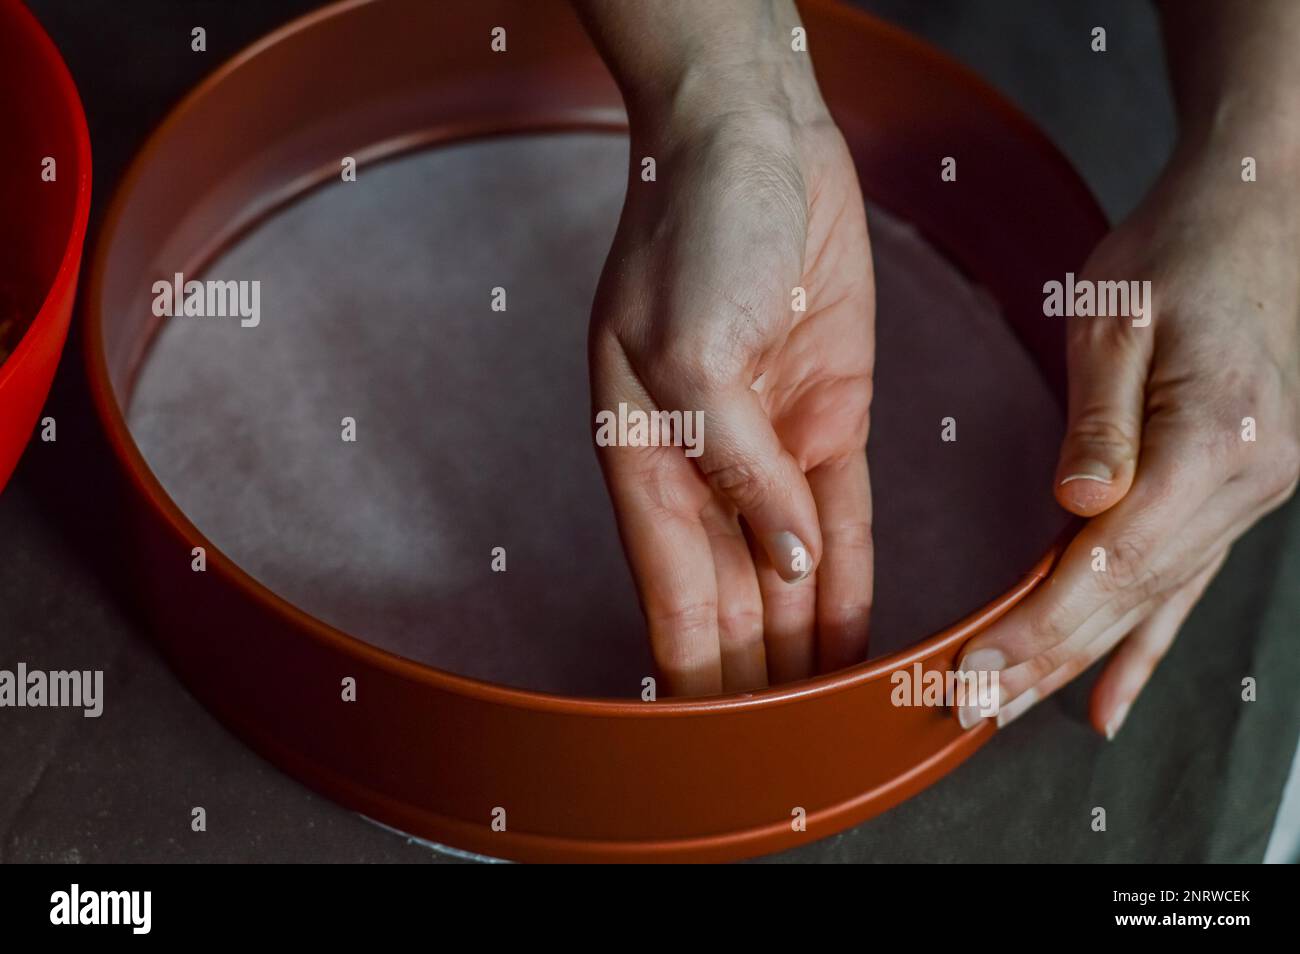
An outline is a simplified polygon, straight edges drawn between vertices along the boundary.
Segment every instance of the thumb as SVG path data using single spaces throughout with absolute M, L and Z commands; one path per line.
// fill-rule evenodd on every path
M 704 402 L 704 432 L 697 464 L 715 490 L 735 506 L 782 579 L 793 583 L 813 573 L 821 554 L 822 542 L 814 499 L 806 477 L 798 462 L 784 447 L 756 393 L 749 389 L 710 395 Z
M 1068 426 L 1057 466 L 1055 496 L 1064 509 L 1088 518 L 1111 508 L 1129 492 L 1137 469 L 1144 414 L 1146 382 L 1151 350 L 1149 328 L 1136 327 L 1116 319 L 1088 318 L 1074 320 L 1086 323 L 1071 334 L 1068 351 L 1069 395 Z

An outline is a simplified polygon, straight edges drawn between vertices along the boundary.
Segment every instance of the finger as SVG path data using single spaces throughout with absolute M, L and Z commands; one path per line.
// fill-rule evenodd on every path
M 602 447 L 601 459 L 623 542 L 635 580 L 647 622 L 653 658 L 669 695 L 706 695 L 722 692 L 721 654 L 718 627 L 718 594 L 711 542 L 699 514 L 710 492 L 691 464 L 675 448 Z
M 717 611 L 717 585 L 711 541 L 700 516 L 714 497 L 698 470 L 677 447 L 613 446 L 596 442 L 596 450 L 648 626 L 652 655 L 666 692 L 671 695 L 707 695 L 722 692 L 721 658 Z M 620 349 L 603 340 L 593 340 L 591 351 L 592 394 L 594 411 L 617 407 L 622 402 L 644 411 L 656 407 L 629 369 Z
M 1014 670 L 1007 673 L 999 687 L 1010 701 L 999 708 L 997 723 L 1000 728 L 1007 725 L 1078 676 L 1118 645 L 1127 646 L 1138 634 L 1163 627 L 1172 611 L 1182 610 L 1174 621 L 1168 638 L 1171 642 L 1186 614 L 1202 593 L 1205 584 L 1222 563 L 1223 550 L 1214 550 L 1220 555 L 1167 595 L 1155 598 L 1134 608 L 1099 636 L 1085 645 L 1080 645 L 1077 635 L 1068 641 L 1070 653 L 1065 662 L 1047 676 L 1031 685 L 1023 685 Z
M 720 645 L 723 691 L 733 692 L 757 689 L 767 686 L 767 676 L 763 632 L 762 598 L 750 549 L 733 510 L 716 498 L 704 510 L 702 518 L 711 546 L 717 584 L 719 641 Z
M 1071 543 L 1049 579 L 1018 606 L 969 644 L 963 656 L 962 669 L 1001 671 L 1006 703 L 1056 670 L 1073 652 L 1087 645 L 1134 609 L 1185 581 L 1200 567 L 1198 556 L 1240 529 L 1240 496 L 1227 491 L 1213 494 L 1224 478 L 1215 467 L 1192 464 L 1181 458 L 1198 453 L 1199 441 L 1187 435 L 1151 435 L 1140 473 L 1131 491 L 1117 507 L 1090 521 Z
M 703 409 L 704 429 L 697 464 L 715 490 L 735 506 L 781 579 L 791 583 L 811 575 L 819 560 L 822 544 L 815 503 L 803 470 L 782 445 L 755 391 L 747 388 L 687 396 L 681 406 Z
M 818 575 L 814 573 L 792 583 L 786 582 L 773 567 L 767 554 L 761 550 L 751 536 L 751 546 L 762 596 L 766 661 L 769 680 L 772 685 L 808 678 L 816 673 L 816 614 Z
M 1185 620 L 1225 561 L 1228 552 L 1224 549 L 1203 569 L 1182 587 L 1123 642 L 1103 670 L 1092 690 L 1091 705 L 1091 720 L 1094 727 L 1108 739 L 1113 739 L 1123 723 L 1133 702 L 1149 680 L 1159 662 L 1168 651 Z
M 822 533 L 823 553 L 817 569 L 816 624 L 819 669 L 828 672 L 855 664 L 866 658 L 873 591 L 872 503 L 867 461 L 864 450 L 821 465 L 809 472 L 808 479 L 816 505 Z
M 1045 678 L 1020 692 L 1008 703 L 1000 707 L 997 716 L 997 725 L 1001 728 L 1009 724 L 1085 671 L 1094 663 L 1112 649 L 1157 609 L 1153 601 L 1133 609 L 1099 636 L 1073 654 L 1060 666 Z
M 1065 509 L 1081 516 L 1094 516 L 1115 505 L 1129 491 L 1136 473 L 1142 429 L 1147 370 L 1150 358 L 1151 337 L 1144 328 L 1135 328 L 1118 319 L 1082 319 L 1071 327 L 1068 351 L 1069 383 L 1068 422 L 1056 472 L 1056 498 Z

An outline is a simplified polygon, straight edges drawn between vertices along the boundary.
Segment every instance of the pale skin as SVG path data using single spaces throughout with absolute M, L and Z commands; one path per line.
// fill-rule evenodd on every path
M 855 661 L 864 654 L 871 595 L 870 501 L 865 458 L 873 351 L 873 284 L 863 203 L 850 156 L 821 99 L 807 57 L 790 51 L 790 29 L 800 21 L 790 3 L 731 0 L 701 4 L 671 2 L 578 4 L 625 94 L 631 126 L 632 173 L 622 219 L 597 294 L 590 337 L 593 407 L 704 411 L 703 454 L 689 461 L 678 448 L 601 447 L 600 458 L 648 623 L 653 653 L 665 690 L 690 696 L 745 690 L 805 677 Z M 641 157 L 656 159 L 656 182 L 641 181 Z M 806 292 L 805 310 L 795 311 L 794 288 Z
M 705 454 L 691 461 L 675 448 L 599 448 L 600 458 L 649 626 L 652 648 L 666 691 L 693 696 L 755 688 L 849 665 L 865 657 L 871 600 L 871 504 L 865 458 L 874 353 L 874 296 L 866 225 L 853 165 L 817 91 L 807 57 L 789 48 L 798 14 L 788 0 L 663 0 L 654 4 L 574 0 L 629 104 L 633 165 L 626 206 L 594 306 L 590 343 L 593 405 L 705 411 Z M 1300 82 L 1300 4 L 1277 0 L 1232 5 L 1190 0 L 1163 9 L 1181 128 L 1177 152 L 1151 194 L 1093 253 L 1080 278 L 1152 281 L 1154 312 L 1148 328 L 1112 319 L 1067 319 L 1070 379 L 1068 422 L 1054 489 L 1060 505 L 1088 520 L 1042 587 L 964 649 L 964 668 L 1000 670 L 1003 725 L 1109 654 L 1092 692 L 1091 722 L 1112 737 L 1236 539 L 1295 491 L 1300 464 L 1300 117 L 1293 101 Z M 641 182 L 639 158 L 656 157 L 657 181 Z M 1241 181 L 1242 157 L 1257 159 L 1258 182 Z M 806 312 L 790 306 L 795 286 L 806 289 Z M 794 546 L 807 553 L 806 573 L 790 562 Z M 981 717 L 975 706 L 958 714 L 968 727 Z M 1243 440 L 1245 417 L 1255 421 L 1255 441 Z M 1106 571 L 1097 571 L 1097 547 L 1106 552 Z

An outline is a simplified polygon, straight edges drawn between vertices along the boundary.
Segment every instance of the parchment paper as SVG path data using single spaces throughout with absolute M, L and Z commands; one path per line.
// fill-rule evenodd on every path
M 625 180 L 627 142 L 620 136 L 583 134 L 498 139 L 433 150 L 360 170 L 357 182 L 326 186 L 266 222 L 199 277 L 262 281 L 260 325 L 245 329 L 236 318 L 170 318 L 141 377 L 129 416 L 132 432 L 169 493 L 213 542 L 269 587 L 327 622 L 411 659 L 509 685 L 586 695 L 632 696 L 652 669 L 637 601 L 591 445 L 585 339 L 591 296 L 618 217 Z M 908 226 L 870 208 L 879 300 L 877 383 L 870 448 L 878 550 L 872 655 L 902 648 L 975 609 L 1014 583 L 1065 523 L 1049 492 L 1061 420 L 1047 389 L 991 303 Z M 940 441 L 940 420 L 956 417 L 958 441 Z M 491 572 L 492 549 L 506 548 L 507 572 Z M 506 312 L 489 308 L 494 285 L 507 291 Z M 343 417 L 356 419 L 356 443 L 341 440 Z

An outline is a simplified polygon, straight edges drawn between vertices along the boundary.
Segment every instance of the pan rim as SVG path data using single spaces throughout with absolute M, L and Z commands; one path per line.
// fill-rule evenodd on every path
M 140 451 L 126 421 L 126 407 L 117 398 L 105 358 L 102 301 L 108 252 L 136 183 L 156 151 L 182 117 L 245 62 L 323 20 L 383 0 L 341 0 L 295 19 L 257 40 L 214 71 L 172 108 L 139 149 L 118 187 L 95 242 L 88 291 L 84 355 L 90 379 L 92 398 L 117 460 L 137 488 L 180 537 L 206 549 L 209 570 L 245 596 L 284 618 L 314 639 L 387 670 L 391 674 L 484 701 L 538 710 L 610 717 L 668 717 L 712 711 L 783 705 L 808 696 L 836 693 L 878 679 L 972 636 L 1021 601 L 1050 571 L 1078 527 L 1071 523 L 1015 585 L 945 628 L 887 656 L 878 657 L 835 672 L 758 691 L 661 700 L 650 706 L 638 699 L 573 696 L 494 683 L 431 666 L 375 646 L 306 612 L 257 580 L 211 542 L 167 493 Z M 368 162 L 382 161 L 415 149 L 438 147 L 485 137 L 542 132 L 626 131 L 626 126 L 592 115 L 541 116 L 530 126 L 499 127 L 489 121 L 476 129 L 432 127 L 368 149 Z M 200 260 L 207 263 L 259 222 L 328 181 L 322 176 L 319 181 L 300 183 L 207 250 Z M 886 24 L 883 28 L 950 66 L 966 69 L 910 35 Z M 835 6 L 832 12 L 880 24 L 868 15 Z M 992 99 L 1006 115 L 1024 119 L 996 93 Z M 989 93 L 982 80 L 975 79 L 981 92 Z M 1042 135 L 1028 126 L 1036 140 Z

